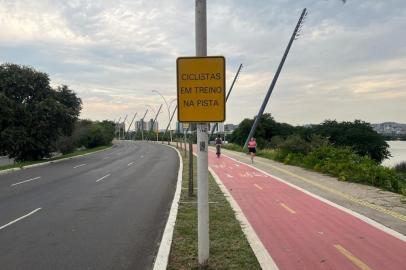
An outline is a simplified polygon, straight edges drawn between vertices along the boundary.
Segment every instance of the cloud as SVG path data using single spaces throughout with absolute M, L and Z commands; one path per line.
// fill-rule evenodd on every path
M 376 123 L 379 119 L 406 122 L 406 97 L 404 93 L 406 84 L 406 38 L 403 33 L 406 26 L 406 4 L 403 0 L 349 1 L 344 5 L 340 1 L 306 0 L 245 1 L 241 0 L 208 0 L 208 52 L 212 55 L 225 55 L 227 60 L 227 81 L 229 85 L 240 63 L 245 65 L 227 105 L 227 122 L 238 123 L 244 118 L 255 116 L 268 88 L 302 9 L 305 5 L 310 10 L 300 37 L 294 42 L 267 109 L 279 120 L 295 124 L 316 123 L 327 118 L 349 120 L 359 117 Z M 29 65 L 50 74 L 53 85 L 67 84 L 76 91 L 83 100 L 84 107 L 81 117 L 96 119 L 114 118 L 135 112 L 143 115 L 147 103 L 157 108 L 163 102 L 160 96 L 152 92 L 153 88 L 159 90 L 168 101 L 176 96 L 175 62 L 177 57 L 194 55 L 194 2 L 186 0 L 163 1 L 129 0 L 117 0 L 55 1 L 1 0 L 0 5 L 0 60 Z M 168 117 L 165 111 L 159 118 L 165 126 Z

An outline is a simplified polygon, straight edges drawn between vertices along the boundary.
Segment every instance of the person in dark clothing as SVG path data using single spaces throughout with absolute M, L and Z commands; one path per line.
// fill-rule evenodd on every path
M 221 150 L 222 140 L 219 134 L 215 140 L 216 150 L 216 154 L 218 158 L 219 158 L 221 154 Z

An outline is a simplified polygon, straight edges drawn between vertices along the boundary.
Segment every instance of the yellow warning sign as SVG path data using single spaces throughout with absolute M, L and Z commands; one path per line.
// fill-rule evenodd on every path
M 181 57 L 177 59 L 177 86 L 178 108 L 178 122 L 221 122 L 225 121 L 225 58 L 221 56 L 214 56 L 212 57 Z

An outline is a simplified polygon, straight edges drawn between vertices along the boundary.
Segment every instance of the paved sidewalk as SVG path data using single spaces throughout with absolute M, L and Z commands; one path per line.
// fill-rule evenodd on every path
M 255 168 L 224 155 L 219 160 L 211 149 L 209 155 L 209 165 L 222 182 L 239 206 L 250 224 L 272 258 L 280 269 L 402 269 L 406 269 L 406 244 L 404 236 L 382 226 L 367 218 L 363 218 L 353 212 L 305 191 Z

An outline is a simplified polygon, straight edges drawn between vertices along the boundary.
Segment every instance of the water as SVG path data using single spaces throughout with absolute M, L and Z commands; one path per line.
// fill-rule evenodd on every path
M 392 156 L 391 158 L 387 159 L 382 162 L 382 165 L 390 167 L 392 167 L 397 164 L 403 161 L 406 161 L 406 141 L 387 141 L 390 147 L 389 150 Z

